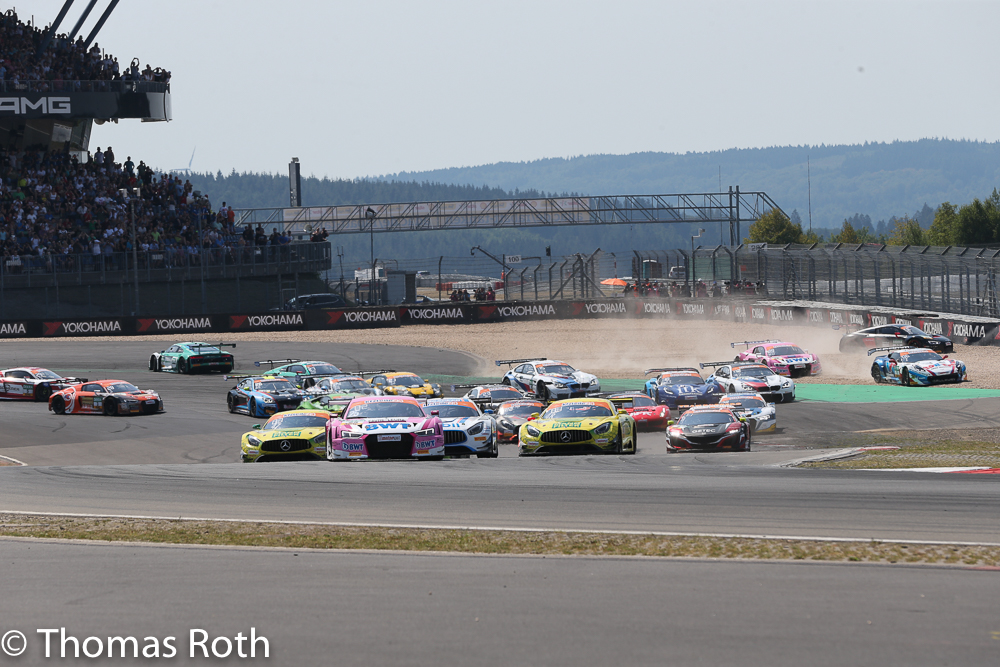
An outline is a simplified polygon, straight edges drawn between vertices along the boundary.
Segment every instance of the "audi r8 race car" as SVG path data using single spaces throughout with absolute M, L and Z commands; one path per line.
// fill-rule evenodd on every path
M 484 414 L 473 401 L 463 398 L 442 398 L 428 400 L 424 409 L 425 413 L 438 416 L 441 420 L 444 433 L 446 455 L 475 455 L 479 458 L 496 458 L 498 454 L 498 444 L 495 420 L 491 414 Z
M 634 418 L 637 430 L 664 430 L 670 417 L 670 408 L 665 405 L 658 405 L 647 395 L 638 391 L 609 394 L 607 397 L 619 411 L 623 410 Z
M 519 456 L 558 454 L 636 454 L 636 435 L 634 419 L 624 411 L 619 412 L 609 399 L 595 397 L 570 399 L 554 402 L 537 418 L 522 425 L 519 430 Z
M 750 426 L 745 419 L 737 416 L 729 407 L 719 405 L 715 406 L 700 406 L 690 409 L 675 422 L 669 426 L 666 432 L 667 448 L 668 453 L 687 450 L 712 450 L 729 449 L 733 451 L 750 451 L 751 432 Z
M 379 389 L 386 395 L 410 396 L 422 398 L 436 398 L 443 397 L 443 392 L 439 384 L 426 381 L 416 374 L 407 372 L 386 372 L 373 375 L 370 381 L 371 385 Z
M 717 367 L 716 371 L 707 379 L 708 383 L 717 385 L 722 393 L 745 392 L 757 392 L 763 395 L 767 400 L 785 402 L 795 401 L 795 382 L 790 378 L 779 376 L 766 365 L 756 362 L 739 362 L 721 361 L 700 363 L 701 368 L 710 367 Z
M 234 358 L 232 354 L 222 351 L 221 347 L 230 347 L 235 348 L 237 344 L 192 342 L 182 342 L 171 346 L 163 351 L 151 354 L 149 361 L 149 371 L 166 371 L 187 374 L 202 371 L 218 371 L 229 373 L 234 367 Z
M 326 427 L 331 415 L 324 410 L 290 410 L 273 416 L 264 425 L 254 424 L 253 431 L 243 434 L 241 442 L 241 460 L 246 463 L 285 460 L 320 460 L 325 457 L 326 445 Z
M 102 414 L 110 416 L 136 414 L 154 414 L 164 410 L 163 401 L 155 391 L 143 390 L 128 382 L 120 380 L 101 380 L 72 385 L 51 395 L 48 404 L 49 409 L 57 414 Z
M 442 421 L 439 417 L 424 412 L 418 402 L 413 397 L 383 396 L 379 397 L 360 397 L 352 400 L 340 417 L 332 419 L 327 426 L 327 459 L 333 461 L 361 459 L 401 459 L 410 458 L 439 460 L 445 456 L 445 446 Z
M 471 389 L 462 397 L 475 403 L 480 410 L 497 410 L 501 404 L 507 401 L 521 400 L 527 397 L 519 389 L 503 384 L 494 385 L 451 385 L 452 391 L 467 388 Z
M 729 408 L 739 417 L 745 418 L 750 426 L 753 434 L 776 431 L 776 409 L 774 403 L 768 403 L 761 394 L 754 392 L 744 392 L 727 394 L 720 399 L 720 406 Z
M 271 365 L 269 370 L 264 371 L 259 374 L 265 377 L 280 377 L 288 380 L 301 389 L 306 389 L 316 382 L 319 377 L 345 374 L 342 370 L 326 361 L 303 361 L 291 359 L 283 360 L 271 360 L 255 361 L 254 366 L 259 367 L 265 364 Z
M 883 352 L 875 359 L 871 369 L 871 374 L 876 383 L 884 383 L 899 384 L 903 386 L 926 386 L 945 383 L 960 383 L 968 380 L 966 365 L 962 361 L 951 359 L 924 348 L 910 348 L 888 347 L 869 350 L 868 354 Z
M 0 399 L 14 399 L 38 401 L 47 401 L 53 392 L 61 390 L 78 383 L 87 382 L 87 378 L 78 378 L 64 377 L 50 370 L 37 367 L 21 367 L 0 371 Z
M 719 387 L 715 384 L 707 383 L 695 368 L 659 368 L 646 370 L 645 374 L 657 373 L 657 376 L 646 381 L 645 386 L 645 392 L 659 405 L 666 405 L 672 410 L 682 410 L 695 405 L 714 404 L 718 402 L 720 394 Z
M 299 405 L 299 409 L 322 410 L 329 412 L 335 416 L 339 416 L 351 401 L 362 395 L 353 393 L 328 393 L 330 394 L 312 395 L 307 395 Z
M 503 376 L 502 383 L 533 394 L 539 399 L 548 401 L 596 395 L 600 393 L 599 379 L 594 375 L 577 370 L 564 362 L 547 359 L 513 359 L 511 360 L 496 360 L 496 365 L 517 365 Z
M 744 345 L 748 348 L 737 355 L 734 361 L 752 361 L 762 363 L 766 365 L 779 375 L 790 377 L 800 377 L 820 374 L 822 369 L 818 356 L 803 350 L 798 346 L 792 343 L 770 340 L 764 341 L 747 341 L 731 343 L 732 349 L 739 345 Z
M 498 407 L 496 415 L 498 439 L 502 442 L 517 442 L 520 427 L 530 419 L 533 414 L 540 414 L 546 407 L 546 403 L 533 399 L 506 401 Z
M 281 412 L 298 408 L 305 397 L 305 393 L 283 378 L 256 376 L 226 376 L 226 379 L 238 379 L 237 385 L 230 389 L 227 396 L 227 405 L 230 413 L 242 413 L 257 417 L 265 417 Z
M 931 334 L 911 325 L 892 324 L 888 325 L 877 326 L 846 333 L 840 340 L 839 347 L 841 352 L 892 345 L 919 348 L 928 348 L 940 353 L 951 353 L 954 349 L 953 341 L 945 336 Z

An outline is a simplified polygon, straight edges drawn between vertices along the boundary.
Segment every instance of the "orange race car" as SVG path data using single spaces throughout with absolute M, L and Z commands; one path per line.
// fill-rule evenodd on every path
M 156 392 L 149 390 L 141 390 L 127 381 L 109 379 L 73 385 L 55 393 L 49 399 L 49 409 L 57 414 L 102 414 L 106 415 L 153 414 L 164 410 L 163 401 Z

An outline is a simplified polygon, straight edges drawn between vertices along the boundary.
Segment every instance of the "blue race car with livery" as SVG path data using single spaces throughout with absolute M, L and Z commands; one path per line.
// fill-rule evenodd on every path
M 882 352 L 875 359 L 871 368 L 871 374 L 876 383 L 887 383 L 905 386 L 926 386 L 947 383 L 960 383 L 968 380 L 967 370 L 964 362 L 952 359 L 925 348 L 895 347 L 884 347 L 871 349 L 868 354 Z
M 256 417 L 267 417 L 279 412 L 296 409 L 308 395 L 284 378 L 257 376 L 224 376 L 228 379 L 238 379 L 237 385 L 228 391 L 227 402 L 229 412 L 246 414 Z
M 697 369 L 691 368 L 656 368 L 646 370 L 644 375 L 658 374 L 654 377 L 646 381 L 644 390 L 658 405 L 667 405 L 673 410 L 683 410 L 696 405 L 718 404 L 721 392 L 717 384 L 706 382 Z

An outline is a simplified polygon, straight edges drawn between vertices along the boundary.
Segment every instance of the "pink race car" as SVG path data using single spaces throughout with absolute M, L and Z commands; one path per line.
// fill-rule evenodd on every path
M 414 398 L 397 396 L 365 396 L 353 399 L 342 412 L 339 418 L 330 419 L 327 426 L 327 460 L 334 461 L 369 459 L 402 459 L 413 458 L 439 460 L 445 456 L 445 439 L 441 420 L 433 406 L 429 406 L 426 412 Z
M 732 348 L 741 345 L 748 346 L 746 350 L 740 353 L 735 357 L 736 361 L 750 361 L 764 364 L 770 368 L 778 375 L 795 378 L 820 374 L 822 369 L 818 356 L 808 352 L 793 343 L 771 340 L 762 341 L 747 341 L 731 343 Z

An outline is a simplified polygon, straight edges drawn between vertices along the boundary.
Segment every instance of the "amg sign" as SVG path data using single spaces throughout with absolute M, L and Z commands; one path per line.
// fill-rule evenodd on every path
M 24 97 L 0 97 L 0 115 L 27 115 L 34 116 L 56 114 L 71 115 L 71 105 L 69 97 L 40 97 L 34 100 Z

